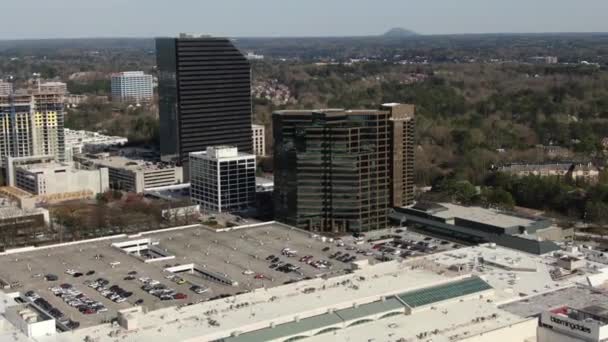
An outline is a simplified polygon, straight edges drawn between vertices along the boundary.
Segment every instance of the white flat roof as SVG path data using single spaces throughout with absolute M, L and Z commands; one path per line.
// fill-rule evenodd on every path
M 539 256 L 505 248 L 499 246 L 493 247 L 487 244 L 439 253 L 423 257 L 441 267 L 449 267 L 453 265 L 466 265 L 470 267 L 470 272 L 483 278 L 495 289 L 495 297 L 498 302 L 508 302 L 534 296 L 539 294 L 573 286 L 587 282 L 585 273 L 558 280 L 553 280 L 550 273 L 551 269 L 556 267 L 552 265 L 556 259 L 549 255 Z M 500 265 L 523 268 L 532 268 L 536 271 L 521 271 L 505 268 Z M 480 256 L 494 264 L 479 262 Z
M 504 213 L 498 210 L 479 207 L 469 207 L 448 203 L 438 203 L 449 210 L 439 211 L 433 215 L 439 217 L 446 219 L 460 218 L 475 221 L 483 222 L 483 223 L 500 227 L 505 228 L 516 226 L 527 226 L 535 222 L 534 220 Z
M 497 308 L 495 304 L 487 302 L 487 299 L 477 299 L 435 305 L 435 310 L 426 310 L 408 315 L 395 316 L 339 330 L 329 333 L 311 337 L 306 340 L 311 342 L 340 341 L 397 341 L 401 338 L 407 341 L 422 341 L 447 342 L 488 332 L 529 320 L 529 318 L 523 318 Z M 417 335 L 427 333 L 427 338 L 418 339 Z M 483 317 L 483 320 L 475 320 L 479 317 Z M 536 318 L 533 322 L 536 326 Z

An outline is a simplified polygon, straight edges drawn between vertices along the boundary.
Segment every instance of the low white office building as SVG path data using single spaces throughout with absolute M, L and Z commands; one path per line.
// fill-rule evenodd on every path
M 34 195 L 50 195 L 82 193 L 84 197 L 90 197 L 108 190 L 109 188 L 108 168 L 101 168 L 97 170 L 85 170 L 75 169 L 72 165 L 68 164 L 53 162 L 34 164 L 20 165 L 15 168 L 14 184 L 11 184 Z
M 110 188 L 121 190 L 132 192 L 141 193 L 148 189 L 175 185 L 183 182 L 183 168 L 172 164 L 149 161 L 121 156 L 115 156 L 108 153 L 99 153 L 92 155 L 79 155 L 74 158 L 82 167 L 95 168 L 108 168 L 109 172 Z
M 257 156 L 265 156 L 265 129 L 263 125 L 259 125 L 255 124 L 252 127 L 254 154 Z
M 208 147 L 205 152 L 194 152 L 189 154 L 190 180 L 191 185 L 190 194 L 192 203 L 201 205 L 202 209 L 220 212 L 242 210 L 253 205 L 255 199 L 256 185 L 255 176 L 256 162 L 255 155 L 238 152 L 237 147 L 227 146 Z

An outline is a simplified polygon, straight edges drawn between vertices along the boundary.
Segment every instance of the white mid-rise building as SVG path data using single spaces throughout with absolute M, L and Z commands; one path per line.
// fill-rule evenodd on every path
M 124 72 L 113 74 L 111 78 L 111 93 L 113 101 L 121 101 L 125 102 L 129 101 L 140 102 L 145 102 L 150 101 L 153 97 L 153 76 L 145 74 L 141 71 L 133 71 L 129 72 Z
M 253 154 L 239 153 L 236 147 L 228 146 L 208 147 L 206 151 L 189 153 L 189 159 L 191 191 L 190 197 L 193 203 L 198 204 L 204 209 L 221 212 L 240 210 L 252 206 L 255 199 L 256 184 L 255 179 L 256 160 Z
M 252 127 L 253 140 L 254 154 L 258 156 L 265 156 L 265 129 L 263 125 L 259 125 L 255 124 Z
M 108 153 L 100 153 L 93 155 L 81 155 L 75 156 L 74 160 L 83 167 L 92 168 L 107 168 L 109 172 L 110 188 L 138 193 L 142 193 L 147 189 L 176 185 L 183 182 L 183 171 L 182 167 L 171 164 L 148 161 L 140 159 L 129 158 L 122 156 L 115 156 Z
M 87 193 L 89 197 L 109 190 L 109 183 L 108 168 L 103 168 L 96 170 L 86 170 L 74 169 L 71 165 L 62 163 L 48 162 L 49 163 L 28 164 L 15 167 L 14 184 L 10 184 L 35 195 L 50 195 L 80 193 Z

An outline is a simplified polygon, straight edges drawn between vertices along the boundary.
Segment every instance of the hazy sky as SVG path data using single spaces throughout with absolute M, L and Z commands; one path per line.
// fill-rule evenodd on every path
M 392 27 L 403 27 L 425 34 L 458 33 L 517 32 L 608 32 L 608 0 L 362 0 L 0 0 L 0 39 L 75 37 L 102 37 L 125 36 L 146 37 L 162 35 L 174 35 L 180 32 L 203 33 L 224 36 L 312 36 L 365 35 L 380 34 Z

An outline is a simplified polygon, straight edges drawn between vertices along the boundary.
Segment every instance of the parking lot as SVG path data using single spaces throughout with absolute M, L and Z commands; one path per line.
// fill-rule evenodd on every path
M 194 228 L 156 233 L 144 236 L 159 244 L 155 245 L 173 256 L 174 259 L 147 263 L 110 245 L 127 239 L 101 241 L 37 250 L 29 252 L 0 256 L 0 278 L 8 283 L 16 284 L 15 288 L 23 293 L 33 291 L 67 316 L 85 326 L 97 324 L 116 316 L 116 311 L 140 304 L 151 310 L 168 306 L 181 305 L 212 299 L 266 286 L 270 287 L 324 274 L 341 274 L 350 264 L 335 261 L 328 268 L 316 268 L 300 260 L 305 256 L 310 256 L 309 262 L 327 260 L 334 246 L 320 240 L 311 238 L 311 234 L 271 224 L 259 227 L 218 233 L 201 228 Z M 70 285 L 93 303 L 99 302 L 106 310 L 93 313 L 85 308 L 86 314 L 54 294 L 51 289 L 62 284 Z M 224 275 L 239 285 L 234 286 L 228 285 L 202 277 L 195 272 L 182 272 L 174 274 L 164 271 L 166 267 L 195 263 L 201 269 Z M 110 287 L 117 287 L 131 295 L 120 303 L 113 299 Z M 107 281 L 101 291 L 90 286 L 100 278 Z M 291 257 L 280 253 L 285 247 L 296 252 Z M 277 267 L 288 264 L 294 265 L 294 271 Z M 280 260 L 276 263 L 266 259 L 272 255 Z M 46 280 L 47 275 L 55 276 Z M 328 245 L 332 248 L 324 252 Z M 271 264 L 279 264 L 272 268 Z M 147 278 L 147 282 L 140 279 Z
M 408 258 L 407 253 L 411 250 L 411 256 L 423 255 L 455 247 L 453 244 L 411 232 L 401 230 L 379 231 L 357 238 L 349 236 L 338 240 L 327 239 L 313 234 L 277 224 L 266 225 L 217 233 L 200 227 L 154 233 L 128 239 L 117 239 L 84 243 L 0 256 L 0 280 L 15 284 L 16 289 L 24 293 L 32 291 L 71 320 L 80 322 L 80 326 L 90 326 L 116 317 L 116 311 L 140 304 L 149 310 L 215 299 L 263 287 L 271 287 L 311 277 L 338 275 L 348 271 L 352 262 L 365 259 L 375 262 L 383 259 Z M 144 262 L 147 251 L 141 252 L 138 258 L 111 244 L 141 240 L 143 238 L 150 239 L 151 247 L 173 258 L 166 258 L 161 255 L 159 260 Z M 61 286 L 74 289 L 70 291 L 57 291 Z

